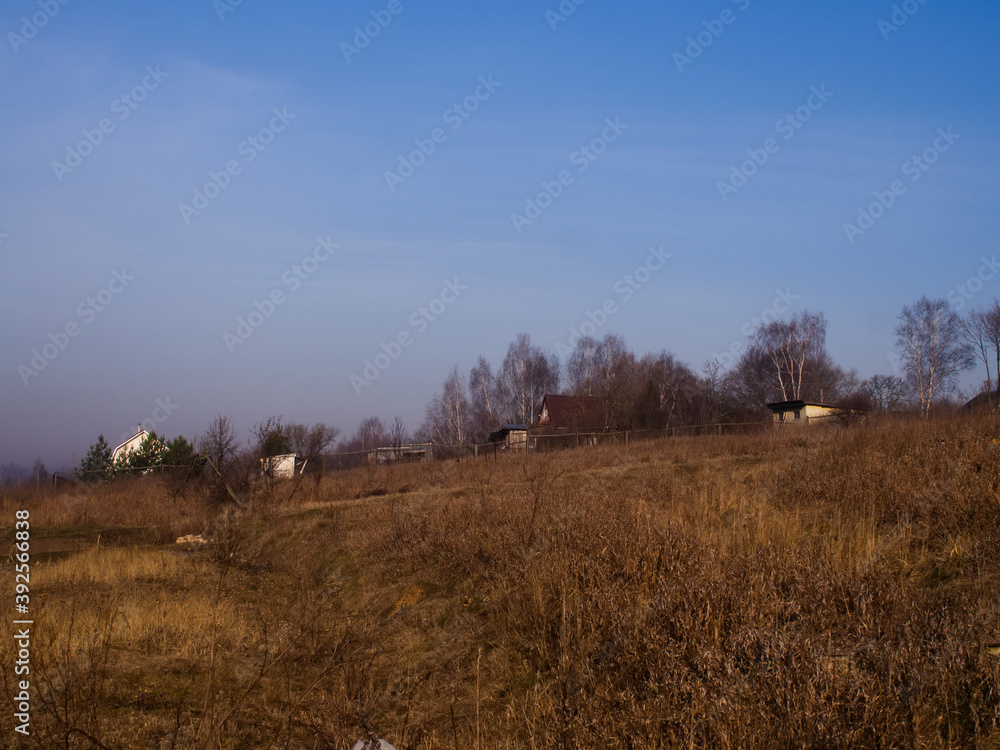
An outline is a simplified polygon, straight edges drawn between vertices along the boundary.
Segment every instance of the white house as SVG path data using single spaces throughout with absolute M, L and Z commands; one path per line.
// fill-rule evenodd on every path
M 142 443 L 149 434 L 141 425 L 137 425 L 137 433 L 133 435 L 112 450 L 112 462 L 117 463 L 120 457 L 123 458 L 130 453 L 139 449 Z

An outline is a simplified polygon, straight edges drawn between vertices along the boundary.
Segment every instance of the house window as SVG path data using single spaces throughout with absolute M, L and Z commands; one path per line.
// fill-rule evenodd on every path
M 801 410 L 796 410 L 794 413 L 794 418 L 797 420 L 801 419 Z

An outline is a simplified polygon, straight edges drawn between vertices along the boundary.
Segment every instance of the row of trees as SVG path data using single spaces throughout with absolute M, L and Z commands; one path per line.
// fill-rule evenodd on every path
M 441 392 L 433 397 L 426 409 L 426 417 L 415 436 L 418 440 L 440 444 L 457 445 L 485 442 L 492 431 L 502 424 L 530 424 L 536 417 L 545 393 L 557 392 L 560 380 L 560 361 L 532 343 L 529 334 L 519 334 L 510 345 L 503 361 L 497 370 L 481 355 L 467 377 L 455 367 L 444 382 Z
M 914 409 L 926 417 L 935 403 L 956 392 L 960 376 L 980 361 L 986 366 L 985 391 L 1000 391 L 1000 301 L 961 317 L 943 299 L 933 300 L 924 297 L 901 311 L 895 331 L 897 339 L 896 372 L 861 380 L 855 370 L 845 370 L 833 362 L 826 349 L 827 322 L 823 314 L 803 311 L 786 320 L 761 323 L 753 332 L 739 360 L 726 372 L 718 361 L 708 360 L 697 373 L 667 351 L 636 356 L 619 336 L 610 333 L 600 340 L 583 336 L 576 343 L 565 364 L 532 343 L 528 334 L 519 334 L 511 344 L 498 371 L 481 356 L 466 377 L 456 366 L 426 408 L 426 417 L 416 436 L 425 441 L 454 445 L 486 442 L 489 433 L 503 423 L 530 424 L 537 417 L 544 394 L 560 392 L 602 399 L 609 427 L 620 429 L 661 429 L 690 425 L 760 420 L 767 403 L 797 400 L 837 403 L 860 411 L 881 412 Z
M 355 433 L 337 446 L 341 453 L 363 453 L 379 447 L 404 445 L 412 440 L 447 445 L 482 444 L 502 424 L 532 424 L 537 418 L 544 394 L 561 392 L 602 399 L 608 428 L 642 430 L 761 420 L 766 403 L 792 400 L 823 401 L 875 412 L 914 409 L 926 417 L 935 403 L 955 392 L 961 375 L 980 361 L 986 368 L 985 392 L 1000 393 L 1000 303 L 996 301 L 961 318 L 944 300 L 923 298 L 901 311 L 895 331 L 897 339 L 896 373 L 876 375 L 866 380 L 834 363 L 826 351 L 827 322 L 823 314 L 803 311 L 786 320 L 762 323 L 753 331 L 739 360 L 727 371 L 718 361 L 708 360 L 698 373 L 667 351 L 635 355 L 620 336 L 581 337 L 563 364 L 522 332 L 510 344 L 503 360 L 496 369 L 481 355 L 467 375 L 455 367 L 426 407 L 425 419 L 412 437 L 398 415 L 388 427 L 377 416 L 364 419 Z M 209 463 L 218 475 L 240 464 L 248 474 L 256 470 L 260 458 L 291 453 L 316 461 L 334 445 L 341 431 L 325 424 L 284 423 L 276 416 L 254 425 L 244 447 L 229 417 L 217 416 L 192 446 L 182 435 L 169 442 L 152 432 L 138 449 L 114 462 L 103 434 L 91 447 L 78 470 L 81 478 L 100 479 L 165 467 L 182 469 Z
M 119 455 L 116 461 L 103 434 L 90 447 L 76 471 L 78 477 L 85 480 L 103 480 L 134 473 L 141 473 L 161 467 L 168 467 L 173 470 L 186 470 L 196 466 L 198 461 L 194 447 L 181 435 L 168 442 L 153 431 L 147 434 L 137 449 Z
M 789 323 L 772 323 L 758 332 L 751 346 L 731 372 L 724 372 L 718 362 L 707 361 L 698 374 L 667 350 L 636 355 L 619 335 L 607 334 L 602 339 L 586 336 L 577 340 L 564 365 L 533 344 L 528 334 L 520 334 L 509 347 L 501 367 L 495 372 L 482 356 L 466 377 L 456 367 L 447 377 L 440 392 L 429 402 L 418 437 L 432 442 L 453 445 L 485 442 L 490 432 L 505 423 L 530 424 L 536 421 L 544 394 L 559 392 L 602 399 L 608 429 L 661 430 L 673 427 L 760 419 L 760 411 L 767 402 L 800 398 L 839 397 L 859 386 L 855 373 L 845 373 L 830 362 L 824 349 L 825 320 L 806 312 Z
M 38 458 L 32 467 L 11 463 L 0 465 L 0 487 L 13 486 L 24 483 L 30 483 L 41 484 L 47 482 L 51 476 L 42 459 Z
M 241 464 L 251 468 L 257 466 L 260 458 L 291 453 L 308 458 L 318 458 L 327 451 L 339 435 L 339 430 L 321 423 L 310 425 L 295 423 L 284 424 L 280 417 L 271 417 L 252 426 L 250 440 L 243 446 L 231 419 L 225 416 L 215 416 L 204 434 L 197 436 L 194 445 L 181 435 L 169 441 L 154 432 L 148 433 L 137 449 L 121 454 L 115 459 L 102 433 L 90 447 L 76 471 L 78 477 L 84 480 L 104 480 L 153 470 L 190 473 L 210 464 L 218 475 L 231 471 Z

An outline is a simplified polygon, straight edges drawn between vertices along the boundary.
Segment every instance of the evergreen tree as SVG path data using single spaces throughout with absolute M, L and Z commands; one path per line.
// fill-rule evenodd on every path
M 84 481 L 94 481 L 110 479 L 112 473 L 112 452 L 106 441 L 105 437 L 101 434 L 85 455 L 77 472 L 77 476 Z
M 163 461 L 165 465 L 173 467 L 187 467 L 197 462 L 197 458 L 194 446 L 181 435 L 166 443 L 166 454 Z
M 113 466 L 115 474 L 144 473 L 163 464 L 168 451 L 166 447 L 154 431 L 146 435 L 139 447 L 120 456 Z
M 251 431 L 255 439 L 257 453 L 259 457 L 264 458 L 292 453 L 293 449 L 292 442 L 281 422 L 281 417 L 270 417 L 265 421 L 254 425 Z
M 163 465 L 170 467 L 168 471 L 182 477 L 189 478 L 197 475 L 205 463 L 204 457 L 197 453 L 193 445 L 182 436 L 179 436 L 166 443 L 166 453 L 163 459 Z

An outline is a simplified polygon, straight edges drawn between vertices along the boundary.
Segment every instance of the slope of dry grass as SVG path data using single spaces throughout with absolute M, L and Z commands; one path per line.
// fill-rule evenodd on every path
M 53 491 L 8 493 L 1 500 L 5 519 L 29 506 L 38 543 L 73 537 L 86 548 L 34 561 L 36 734 L 26 747 L 347 748 L 369 732 L 404 748 L 516 747 L 757 748 L 1000 748 L 1000 661 L 986 648 L 999 640 L 1000 424 L 959 420 L 875 424 L 857 429 L 678 439 L 487 461 L 357 469 L 292 488 L 286 484 L 245 513 L 222 512 L 194 490 L 154 479 L 106 487 L 75 501 Z M 204 532 L 214 543 L 204 550 L 164 543 L 178 535 Z M 0 646 L 4 665 L 12 663 L 10 638 Z M 0 720 L 5 743 L 12 737 L 9 714 Z

